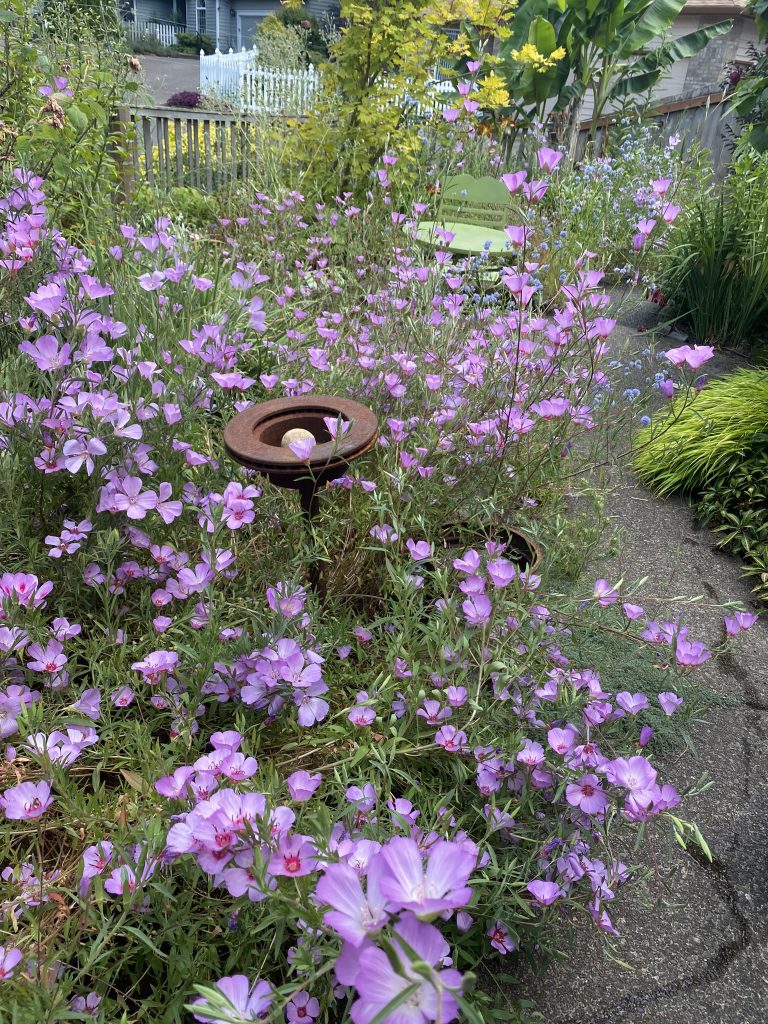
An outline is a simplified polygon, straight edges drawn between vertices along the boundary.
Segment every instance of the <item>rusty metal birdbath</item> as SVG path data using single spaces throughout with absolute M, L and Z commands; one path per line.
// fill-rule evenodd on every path
M 267 477 L 274 485 L 299 491 L 302 509 L 307 520 L 311 521 L 317 512 L 320 489 L 328 482 L 343 475 L 351 462 L 368 452 L 376 442 L 378 427 L 376 416 L 365 406 L 352 400 L 328 396 L 302 396 L 272 400 L 252 406 L 235 416 L 226 426 L 224 432 L 224 448 L 235 461 Z M 285 442 L 285 436 L 290 431 L 309 432 L 316 442 L 308 461 L 301 461 Z M 350 424 L 345 433 L 334 440 L 324 422 L 326 417 Z

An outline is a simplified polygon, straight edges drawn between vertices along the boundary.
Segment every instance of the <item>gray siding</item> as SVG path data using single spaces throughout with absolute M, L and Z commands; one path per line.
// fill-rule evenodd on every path
M 305 0 L 305 5 L 308 13 L 318 18 L 322 18 L 325 15 L 330 15 L 338 18 L 339 10 L 339 4 L 338 0 Z
M 172 0 L 135 0 L 136 22 L 145 22 L 153 18 L 163 21 L 171 21 L 172 11 Z M 183 11 L 183 0 L 181 0 L 179 9 Z

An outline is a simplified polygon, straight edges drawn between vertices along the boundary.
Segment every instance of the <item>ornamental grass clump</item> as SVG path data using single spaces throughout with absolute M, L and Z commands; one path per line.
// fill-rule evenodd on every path
M 351 1019 L 355 1024 L 394 1021 L 405 1004 L 412 1022 L 481 1020 L 499 1010 L 474 980 L 499 958 L 552 949 L 555 923 L 577 917 L 615 935 L 610 903 L 637 873 L 632 844 L 657 827 L 708 850 L 696 827 L 679 816 L 680 794 L 654 763 L 654 731 L 661 717 L 687 717 L 686 679 L 715 655 L 673 609 L 648 615 L 630 586 L 604 579 L 574 582 L 570 598 L 552 583 L 559 561 L 552 530 L 594 457 L 638 418 L 631 398 L 620 398 L 624 368 L 606 359 L 613 322 L 593 255 L 564 266 L 560 290 L 545 297 L 526 230 L 538 225 L 539 201 L 557 171 L 557 153 L 545 150 L 532 183 L 515 176 L 515 238 L 493 302 L 476 289 L 473 265 L 413 245 L 415 218 L 388 205 L 389 155 L 366 210 L 344 195 L 328 205 L 308 203 L 300 193 L 258 194 L 204 246 L 164 217 L 141 227 L 123 223 L 104 247 L 77 248 L 47 222 L 43 181 L 17 170 L 11 201 L 0 205 L 0 253 L 22 299 L 14 317 L 24 340 L 0 363 L 0 661 L 0 734 L 6 744 L 2 779 L 0 996 L 23 1024 L 69 1013 L 131 1022 Z M 348 396 L 373 408 L 381 430 L 378 447 L 329 487 L 310 529 L 292 497 L 226 458 L 223 425 L 255 400 L 314 393 Z M 573 637 L 583 628 L 624 635 L 664 675 L 665 689 L 644 695 L 629 677 L 613 687 L 579 656 Z M 545 551 L 540 567 L 517 558 L 507 539 L 520 526 L 532 531 Z M 675 350 L 672 361 L 693 369 L 711 353 Z M 752 627 L 754 615 L 726 621 L 729 637 Z M 323 588 L 312 589 L 310 567 L 321 564 Z
M 695 494 L 721 473 L 722 468 L 735 460 L 746 459 L 753 448 L 762 446 L 768 433 L 768 371 L 741 369 L 722 378 L 711 380 L 693 397 L 686 395 L 678 397 L 653 423 L 638 435 L 639 450 L 635 460 L 635 469 L 643 483 L 662 496 L 676 493 Z

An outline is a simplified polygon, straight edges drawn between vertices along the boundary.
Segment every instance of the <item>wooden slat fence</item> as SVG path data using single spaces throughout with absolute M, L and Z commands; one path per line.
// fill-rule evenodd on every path
M 186 185 L 209 191 L 249 178 L 257 152 L 259 128 L 256 123 L 232 114 L 164 107 L 130 109 L 129 144 L 134 177 L 160 189 Z
M 207 191 L 250 179 L 259 156 L 263 124 L 247 115 L 164 107 L 142 107 L 121 111 L 122 130 L 128 133 L 129 166 L 123 169 L 133 178 L 164 189 L 179 185 L 189 185 Z M 734 119 L 723 119 L 719 94 L 671 102 L 647 112 L 645 119 L 658 126 L 664 137 L 681 134 L 683 148 L 695 140 L 711 151 L 715 173 L 723 173 L 730 157 L 727 129 Z M 589 134 L 588 126 L 582 126 L 578 157 L 585 154 Z M 599 134 L 612 131 L 612 115 L 600 123 Z M 521 140 L 509 140 L 506 148 L 510 160 Z

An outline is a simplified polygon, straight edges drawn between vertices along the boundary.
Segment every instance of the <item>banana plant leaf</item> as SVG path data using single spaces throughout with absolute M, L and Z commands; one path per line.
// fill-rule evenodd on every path
M 662 71 L 676 61 L 689 58 L 701 52 L 710 41 L 729 32 L 733 26 L 733 20 L 725 20 L 687 34 L 670 43 L 660 45 L 656 50 L 630 65 L 611 91 L 611 97 L 623 97 L 644 92 L 655 84 L 661 75 Z
M 639 51 L 653 39 L 662 36 L 670 28 L 685 6 L 686 0 L 654 0 L 646 8 L 640 16 L 634 30 L 621 51 L 623 56 L 628 56 Z

